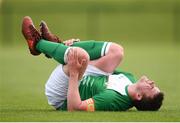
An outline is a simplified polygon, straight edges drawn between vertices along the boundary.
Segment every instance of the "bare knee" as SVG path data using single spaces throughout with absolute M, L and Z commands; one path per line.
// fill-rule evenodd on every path
M 122 60 L 124 56 L 124 50 L 122 46 L 118 44 L 114 43 L 112 43 L 108 52 L 110 54 L 115 58 L 120 59 Z
M 79 72 L 79 79 L 82 78 L 83 75 L 86 69 L 89 62 L 89 61 L 90 58 L 88 54 L 84 49 L 76 47 L 72 47 L 74 48 L 71 50 L 76 50 L 77 54 L 77 56 L 79 63 L 82 63 L 83 61 L 83 63 Z M 68 64 L 67 64 L 63 66 L 63 70 L 66 74 L 67 75 L 69 76 L 69 68 Z M 68 60 L 67 62 L 69 62 Z
M 90 58 L 88 53 L 83 49 L 78 47 L 73 47 L 74 50 L 77 50 L 78 54 L 78 57 L 79 61 L 83 60 L 88 63 L 86 64 L 88 64 Z
M 121 62 L 123 58 L 124 54 L 124 52 L 123 47 L 117 44 L 113 43 L 111 43 L 109 48 L 105 50 L 107 50 L 107 51 L 106 55 L 97 60 L 89 62 L 91 63 L 89 64 L 91 64 L 104 71 L 110 73 L 112 73 Z
M 78 59 L 80 63 L 83 63 L 81 68 L 79 72 L 79 75 L 78 79 L 80 80 L 83 76 L 86 69 L 88 65 L 89 61 L 90 58 L 88 54 L 85 50 L 81 48 L 75 47 L 74 50 L 77 50 L 78 55 Z

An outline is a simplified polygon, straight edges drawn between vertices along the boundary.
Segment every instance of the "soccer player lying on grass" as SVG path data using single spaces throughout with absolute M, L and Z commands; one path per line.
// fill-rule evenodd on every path
M 60 63 L 55 69 L 50 76 L 47 82 L 45 91 L 49 104 L 53 106 L 57 110 L 65 110 L 72 111 L 76 110 L 91 111 L 124 111 L 134 106 L 139 110 L 147 110 L 156 111 L 161 107 L 163 99 L 163 94 L 155 84 L 153 80 L 148 79 L 146 76 L 142 76 L 138 81 L 135 80 L 132 74 L 118 70 L 115 70 L 122 60 L 124 54 L 122 46 L 111 42 L 95 41 L 94 40 L 78 42 L 75 40 L 71 40 L 64 42 L 50 32 L 45 22 L 42 21 L 40 30 L 41 34 L 36 30 L 30 17 L 24 17 L 22 25 L 22 32 L 24 36 L 28 43 L 29 49 L 32 55 L 40 55 L 41 53 L 45 54 L 48 58 L 53 58 Z

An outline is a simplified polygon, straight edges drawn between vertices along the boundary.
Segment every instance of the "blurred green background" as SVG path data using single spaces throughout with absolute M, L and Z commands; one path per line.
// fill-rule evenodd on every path
M 0 121 L 180 121 L 180 63 L 180 0 L 0 0 Z M 121 112 L 117 113 L 98 113 L 91 114 L 77 113 L 73 114 L 53 112 L 53 110 L 47 103 L 44 93 L 44 85 L 49 75 L 57 64 L 57 63 L 52 60 L 48 60 L 42 55 L 38 57 L 34 57 L 29 54 L 25 40 L 21 33 L 21 25 L 22 19 L 26 15 L 31 16 L 37 28 L 38 28 L 40 21 L 43 20 L 47 22 L 52 32 L 58 35 L 63 39 L 78 38 L 82 40 L 88 40 L 92 39 L 97 40 L 111 41 L 123 45 L 125 52 L 125 59 L 120 67 L 126 71 L 132 72 L 137 78 L 144 74 L 155 80 L 157 84 L 165 93 L 165 100 L 163 106 L 160 111 L 156 113 L 148 112 L 129 112 L 125 114 Z
M 52 31 L 60 36 L 64 39 L 74 37 L 78 37 L 84 40 L 88 39 L 105 40 L 109 40 L 122 42 L 129 43 L 145 43 L 149 42 L 164 43 L 174 44 L 180 41 L 180 1 L 178 0 L 112 0 L 48 0 L 1 0 L 0 4 L 1 6 L 0 20 L 1 24 L 1 31 L 0 36 L 2 45 L 11 44 L 11 46 L 25 44 L 22 40 L 22 36 L 20 32 L 21 28 L 21 23 L 23 16 L 28 15 L 32 17 L 37 27 L 41 20 L 46 20 L 50 27 Z

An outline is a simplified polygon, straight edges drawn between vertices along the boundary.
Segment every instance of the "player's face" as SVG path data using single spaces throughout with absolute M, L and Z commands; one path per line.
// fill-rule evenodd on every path
M 143 96 L 147 97 L 148 98 L 153 98 L 154 96 L 155 95 L 160 92 L 159 88 L 155 85 L 154 81 L 149 79 L 145 76 L 142 76 L 138 82 L 137 81 L 138 88 L 140 92 L 142 95 Z

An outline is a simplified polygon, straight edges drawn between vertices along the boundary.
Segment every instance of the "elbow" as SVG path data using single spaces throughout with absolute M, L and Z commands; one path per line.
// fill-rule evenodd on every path
M 67 111 L 71 112 L 76 111 L 76 110 L 75 106 L 71 105 L 67 105 Z
M 74 105 L 68 104 L 67 107 L 67 111 L 72 112 L 77 110 L 76 106 Z
M 75 110 L 71 107 L 69 107 L 67 108 L 69 112 L 73 112 Z
M 67 106 L 67 110 L 70 112 L 82 110 L 85 110 L 82 105 L 82 101 L 80 104 L 73 105 L 69 105 Z

